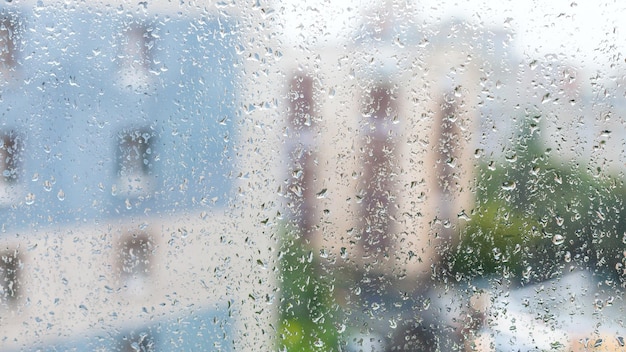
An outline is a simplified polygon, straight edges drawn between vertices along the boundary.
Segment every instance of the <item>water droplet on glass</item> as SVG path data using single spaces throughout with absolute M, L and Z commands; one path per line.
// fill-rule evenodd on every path
M 463 209 L 462 211 L 461 211 L 461 212 L 457 214 L 458 218 L 463 220 L 468 221 L 470 220 L 470 218 Z
M 515 189 L 516 187 L 516 182 L 514 181 L 507 181 L 502 184 L 502 189 L 505 190 L 510 191 Z
M 624 339 L 622 336 L 616 336 L 616 339 L 620 347 L 624 347 L 625 346 Z
M 567 251 L 564 256 L 565 263 L 566 262 L 568 262 L 568 264 L 571 260 L 571 253 L 568 251 Z
M 483 156 L 484 154 L 484 150 L 479 148 L 480 149 L 476 149 L 474 153 L 474 157 L 478 159 L 479 158 Z
M 527 280 L 531 279 L 530 278 L 530 275 L 532 271 L 532 267 L 530 266 L 528 266 L 522 273 L 522 277 Z
M 516 153 L 515 153 L 511 155 L 509 155 L 505 157 L 508 162 L 516 162 L 518 157 Z
M 492 249 L 493 257 L 494 255 L 494 260 L 499 261 L 501 257 L 501 253 L 502 254 L 499 248 L 496 247 Z
M 65 199 L 65 194 L 63 190 L 62 189 L 58 191 L 57 197 L 60 201 L 64 201 Z
M 44 181 L 43 186 L 44 190 L 48 192 L 50 192 L 52 188 L 52 185 L 50 181 L 49 180 L 45 180 L 47 181 Z
M 35 199 L 35 195 L 32 193 L 28 193 L 25 198 L 25 203 L 28 205 L 32 205 L 34 203 Z
M 320 199 L 324 198 L 326 196 L 327 190 L 325 187 L 324 189 L 323 189 L 319 192 L 316 194 L 316 196 L 319 200 Z
M 555 217 L 556 223 L 558 226 L 562 226 L 564 222 L 564 218 L 559 216 L 557 216 Z
M 340 255 L 342 259 L 346 259 L 347 257 L 347 251 L 346 247 L 341 247 L 340 251 Z
M 555 245 L 559 245 L 563 244 L 565 239 L 562 235 L 558 234 L 555 234 L 552 238 L 552 243 Z

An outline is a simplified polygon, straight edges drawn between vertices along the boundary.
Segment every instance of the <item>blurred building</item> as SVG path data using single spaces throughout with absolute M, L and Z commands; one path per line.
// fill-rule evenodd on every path
M 401 29 L 399 22 L 386 24 L 382 33 L 370 28 L 351 35 L 359 41 L 345 43 L 349 48 L 336 51 L 337 43 L 316 47 L 313 53 L 296 49 L 282 53 L 291 59 L 281 63 L 290 87 L 284 95 L 287 115 L 284 138 L 287 164 L 285 197 L 292 216 L 315 246 L 336 255 L 337 264 L 357 267 L 414 284 L 429 277 L 432 265 L 436 265 L 440 253 L 458 231 L 459 223 L 471 213 L 473 195 L 471 186 L 474 175 L 474 139 L 477 133 L 480 56 L 466 39 L 468 28 L 458 23 L 459 30 L 444 34 L 428 45 L 421 46 L 419 33 Z M 394 44 L 394 39 L 403 42 L 401 46 Z
M 350 316 L 344 319 L 351 330 L 369 326 L 369 334 L 360 330 L 366 340 L 371 337 L 389 342 L 384 336 L 392 333 L 388 321 L 400 320 L 398 332 L 414 323 L 412 304 L 425 304 L 441 272 L 447 269 L 440 259 L 457 241 L 464 223 L 472 213 L 476 141 L 479 137 L 479 104 L 481 85 L 482 53 L 475 46 L 477 32 L 464 23 L 449 23 L 436 28 L 422 29 L 412 26 L 406 9 L 384 8 L 379 10 L 379 22 L 365 23 L 356 30 L 334 41 L 301 48 L 284 46 L 277 71 L 284 72 L 283 84 L 288 90 L 270 89 L 272 95 L 284 95 L 283 156 L 279 169 L 284 178 L 281 188 L 288 214 L 314 253 L 320 253 L 322 264 L 335 279 L 334 290 L 335 299 Z M 452 314 L 443 314 L 439 322 L 445 325 Z M 442 330 L 423 332 L 427 334 L 441 334 Z
M 228 17 L 213 10 L 119 4 L 72 5 L 56 3 L 29 7 L 9 5 L 0 10 L 0 170 L 0 222 L 0 348 L 4 350 L 218 350 L 245 349 L 253 337 L 257 347 L 271 340 L 266 332 L 270 315 L 258 315 L 267 305 L 269 289 L 253 287 L 269 278 L 256 252 L 265 240 L 247 235 L 252 225 L 243 206 L 233 216 L 226 205 L 233 201 L 237 182 L 235 152 L 238 66 L 235 48 L 241 40 Z

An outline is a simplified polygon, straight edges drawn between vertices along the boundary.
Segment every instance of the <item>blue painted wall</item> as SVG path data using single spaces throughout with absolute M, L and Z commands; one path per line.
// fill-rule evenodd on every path
M 52 223 L 86 223 L 142 214 L 155 215 L 193 208 L 214 207 L 225 204 L 231 186 L 232 152 L 236 68 L 233 48 L 237 41 L 233 28 L 222 20 L 203 17 L 189 18 L 165 15 L 131 18 L 124 13 L 35 7 L 31 10 L 3 9 L 2 13 L 11 17 L 17 28 L 17 64 L 10 72 L 7 81 L 0 86 L 0 132 L 12 131 L 20 136 L 19 179 L 10 184 L 17 200 L 1 205 L 0 218 L 8 235 L 27 228 L 46 226 Z M 120 136 L 125 132 L 139 129 L 149 133 L 151 143 L 146 168 L 152 187 L 144 192 L 129 192 L 119 177 Z M 120 80 L 122 48 L 127 29 L 142 26 L 151 36 L 151 44 L 148 82 L 127 83 Z M 35 195 L 31 205 L 26 200 L 28 194 Z M 66 194 L 64 200 L 59 200 L 58 195 L 61 190 Z

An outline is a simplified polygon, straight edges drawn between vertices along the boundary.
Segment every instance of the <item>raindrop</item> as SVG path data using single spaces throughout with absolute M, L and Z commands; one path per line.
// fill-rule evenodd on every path
M 35 199 L 35 195 L 32 193 L 28 193 L 25 198 L 25 203 L 28 205 L 32 205 L 34 203 Z
M 325 198 L 327 191 L 327 189 L 325 188 L 323 189 L 315 195 L 319 199 Z
M 562 226 L 564 222 L 564 218 L 559 216 L 557 216 L 555 217 L 556 223 L 558 226 Z
M 502 184 L 502 189 L 505 190 L 510 191 L 516 189 L 516 182 L 514 181 L 507 181 Z
M 523 278 L 527 280 L 531 279 L 530 278 L 530 275 L 532 271 L 532 267 L 530 266 L 528 266 L 522 273 Z
M 496 247 L 492 249 L 492 253 L 493 253 L 494 260 L 499 261 L 501 257 L 502 254 L 499 248 Z
M 461 212 L 457 214 L 457 216 L 458 218 L 463 220 L 468 221 L 471 219 L 466 213 L 463 209 Z
M 562 235 L 558 234 L 555 234 L 552 238 L 552 243 L 555 245 L 559 245 L 563 244 L 565 239 Z
M 43 186 L 44 190 L 48 192 L 50 192 L 52 188 L 52 185 L 50 181 L 49 180 L 45 180 L 47 181 L 44 181 Z
M 516 162 L 518 157 L 516 153 L 513 154 L 509 156 L 506 156 L 506 160 L 511 163 Z
M 65 199 L 65 194 L 63 190 L 62 189 L 58 191 L 57 197 L 60 201 L 64 201 Z
M 340 255 L 342 259 L 346 259 L 347 257 L 347 251 L 346 247 L 341 247 L 340 251 Z
M 624 339 L 622 336 L 616 336 L 616 339 L 617 341 L 620 346 L 620 347 L 624 347 L 625 346 Z

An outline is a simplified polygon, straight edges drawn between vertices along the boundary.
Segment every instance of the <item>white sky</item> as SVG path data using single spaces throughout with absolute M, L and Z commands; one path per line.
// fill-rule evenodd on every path
M 488 27 L 506 28 L 514 33 L 514 50 L 520 55 L 535 58 L 550 54 L 556 55 L 559 60 L 575 62 L 578 66 L 590 69 L 607 65 L 612 62 L 625 62 L 621 52 L 626 46 L 623 21 L 626 14 L 626 1 L 559 0 L 541 1 L 438 0 L 431 1 L 407 0 L 410 8 L 404 16 L 398 13 L 393 14 L 417 25 L 436 25 L 452 18 L 468 20 L 476 24 L 483 24 Z M 364 17 L 371 18 L 375 12 L 385 8 L 383 1 L 331 0 L 282 0 L 275 3 L 279 16 L 283 20 L 285 33 L 292 42 L 302 42 L 314 37 L 317 42 L 332 42 L 345 40 L 350 31 L 367 21 Z M 399 0 L 395 3 L 405 2 Z

